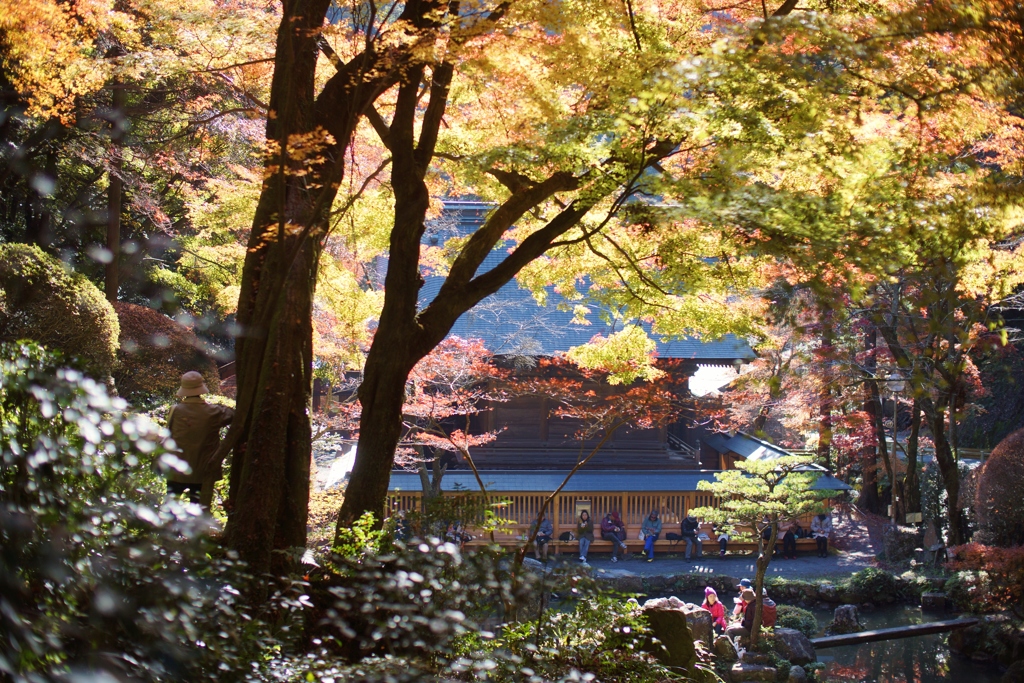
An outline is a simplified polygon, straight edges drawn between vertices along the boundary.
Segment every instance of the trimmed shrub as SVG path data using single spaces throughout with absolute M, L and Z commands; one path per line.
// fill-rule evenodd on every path
M 897 577 L 886 571 L 873 567 L 869 567 L 850 575 L 849 584 L 851 590 L 873 603 L 889 603 L 903 597 L 903 586 Z
M 1000 611 L 1009 608 L 1020 610 L 1024 605 L 1024 547 L 1004 548 L 972 543 L 952 549 L 955 559 L 946 566 L 957 573 L 946 583 L 946 591 L 958 608 L 979 611 Z
M 981 535 L 980 540 L 998 546 L 1015 546 L 1024 545 L 1024 451 L 1024 429 L 1013 432 L 998 444 L 982 467 L 978 481 L 975 502 L 975 508 Z
M 789 628 L 797 630 L 810 638 L 815 636 L 818 632 L 819 628 L 817 621 L 813 613 L 805 609 L 790 605 L 779 605 L 777 611 L 777 626 L 785 628 Z
M 202 374 L 210 391 L 216 393 L 219 388 L 219 377 L 217 365 L 207 354 L 202 343 L 192 331 L 157 311 L 143 306 L 119 302 L 114 305 L 120 323 L 120 348 L 118 354 L 119 361 L 114 377 L 119 394 L 135 405 L 171 399 L 179 387 L 181 374 L 194 369 Z
M 0 342 L 13 342 L 24 339 L 34 341 L 78 359 L 84 369 L 96 377 L 108 378 L 115 365 L 119 330 L 117 315 L 100 290 L 83 275 L 67 271 L 60 262 L 34 245 L 18 244 L 0 244 Z

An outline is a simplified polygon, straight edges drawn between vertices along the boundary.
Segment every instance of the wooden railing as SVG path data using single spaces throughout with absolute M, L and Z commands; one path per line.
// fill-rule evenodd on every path
M 599 547 L 608 543 L 601 541 L 600 522 L 609 510 L 620 511 L 627 532 L 626 540 L 634 550 L 643 544 L 637 539 L 643 520 L 654 509 L 658 510 L 663 523 L 663 530 L 658 546 L 665 546 L 673 544 L 666 538 L 669 532 L 679 533 L 681 522 L 687 511 L 704 506 L 719 507 L 719 500 L 710 493 L 701 491 L 682 492 L 577 492 L 558 494 L 547 508 L 547 516 L 553 523 L 555 540 L 566 531 L 576 532 L 577 504 L 588 503 L 595 526 L 595 537 Z M 529 492 L 513 492 L 502 494 L 488 494 L 488 504 L 505 523 L 494 531 L 494 540 L 505 547 L 516 547 L 526 539 L 542 505 L 548 494 Z M 422 493 L 404 492 L 389 493 L 388 502 L 390 513 L 420 511 Z M 491 537 L 480 528 L 480 519 L 459 519 L 469 534 L 479 542 L 485 542 Z M 717 546 L 710 524 L 701 524 L 701 530 L 713 538 L 704 546 L 713 550 Z M 730 542 L 730 549 L 756 549 L 756 543 L 734 541 Z M 807 530 L 814 515 L 810 513 L 800 516 L 801 525 Z M 480 496 L 478 492 L 447 493 L 446 496 Z M 813 539 L 801 539 L 798 544 L 804 549 L 814 544 Z M 467 505 L 467 509 L 480 510 L 479 504 Z
M 658 510 L 665 532 L 678 530 L 687 511 L 700 506 L 717 506 L 717 499 L 711 493 L 696 491 L 684 492 L 575 492 L 558 494 L 547 508 L 547 516 L 553 522 L 555 537 L 566 531 L 576 531 L 579 505 L 589 504 L 589 510 L 599 536 L 600 521 L 608 511 L 618 510 L 631 540 L 637 537 L 644 518 L 653 510 Z M 503 536 L 522 536 L 528 532 L 548 494 L 511 492 L 504 494 L 488 494 L 488 503 L 499 517 L 508 521 L 501 530 Z M 422 493 L 416 492 L 389 493 L 388 505 L 393 515 L 399 511 L 420 511 Z M 463 520 L 471 530 L 475 525 L 473 520 Z M 467 492 L 452 495 L 480 495 L 479 493 Z

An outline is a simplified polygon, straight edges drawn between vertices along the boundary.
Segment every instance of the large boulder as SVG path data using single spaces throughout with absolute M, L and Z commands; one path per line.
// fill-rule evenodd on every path
M 706 647 L 710 647 L 714 639 L 713 621 L 709 611 L 699 606 L 687 603 L 683 608 L 686 615 L 687 621 L 695 640 L 700 640 L 704 642 Z
M 813 646 L 809 638 L 801 632 L 795 629 L 780 627 L 776 627 L 774 631 L 776 650 L 786 659 L 794 664 L 801 665 L 816 661 L 817 657 Z
M 662 664 L 671 667 L 693 671 L 697 661 L 697 657 L 694 637 L 688 625 L 687 614 L 682 608 L 683 603 L 674 598 L 677 607 L 671 598 L 662 598 L 647 601 L 643 606 L 642 610 L 652 631 L 653 639 L 645 644 L 645 649 L 653 654 Z
M 720 635 L 715 638 L 713 650 L 716 658 L 724 662 L 729 663 L 736 662 L 739 658 L 739 654 L 732 639 L 724 635 Z
M 802 666 L 793 666 L 790 670 L 787 681 L 787 683 L 805 683 L 808 678 L 806 671 Z
M 703 608 L 694 604 L 685 602 L 674 596 L 666 598 L 655 598 L 644 603 L 643 608 L 679 610 L 684 614 L 694 640 L 700 640 L 704 642 L 706 647 L 710 648 L 714 640 L 713 622 L 710 613 Z
M 835 609 L 833 622 L 827 629 L 827 634 L 842 634 L 858 632 L 863 629 L 859 621 L 857 605 L 841 605 Z
M 729 676 L 731 683 L 741 683 L 749 681 L 759 681 L 770 682 L 775 681 L 777 674 L 777 669 L 773 667 L 763 664 L 748 663 L 740 661 L 733 665 L 730 670 Z

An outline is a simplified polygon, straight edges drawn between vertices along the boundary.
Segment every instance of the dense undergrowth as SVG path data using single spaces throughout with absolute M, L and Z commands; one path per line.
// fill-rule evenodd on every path
M 198 681 L 385 681 L 453 679 L 658 681 L 676 677 L 642 650 L 648 632 L 635 604 L 601 596 L 593 588 L 582 590 L 574 577 L 543 577 L 514 569 L 497 551 L 460 554 L 458 547 L 432 536 L 374 532 L 370 518 L 360 521 L 318 568 L 297 568 L 293 577 L 253 577 L 218 543 L 213 522 L 198 507 L 164 499 L 163 475 L 184 464 L 163 448 L 166 432 L 148 416 L 132 413 L 125 401 L 109 396 L 105 386 L 35 345 L 13 344 L 0 347 L 0 621 L 0 680 L 18 683 L 79 680 Z M 248 581 L 272 581 L 271 601 L 251 606 L 242 600 Z M 550 581 L 566 587 L 560 610 L 544 609 Z M 523 611 L 531 619 L 509 624 L 502 619 L 510 605 L 536 605 Z M 417 526 L 422 532 L 439 525 L 424 519 Z

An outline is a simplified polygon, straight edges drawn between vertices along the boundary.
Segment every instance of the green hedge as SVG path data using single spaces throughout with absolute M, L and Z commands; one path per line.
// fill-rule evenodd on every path
M 83 275 L 67 270 L 63 264 L 34 245 L 18 244 L 0 244 L 0 342 L 14 342 L 20 340 L 32 340 L 77 359 L 90 374 L 104 378 L 110 375 L 115 366 L 119 329 L 117 315 L 100 290 Z

